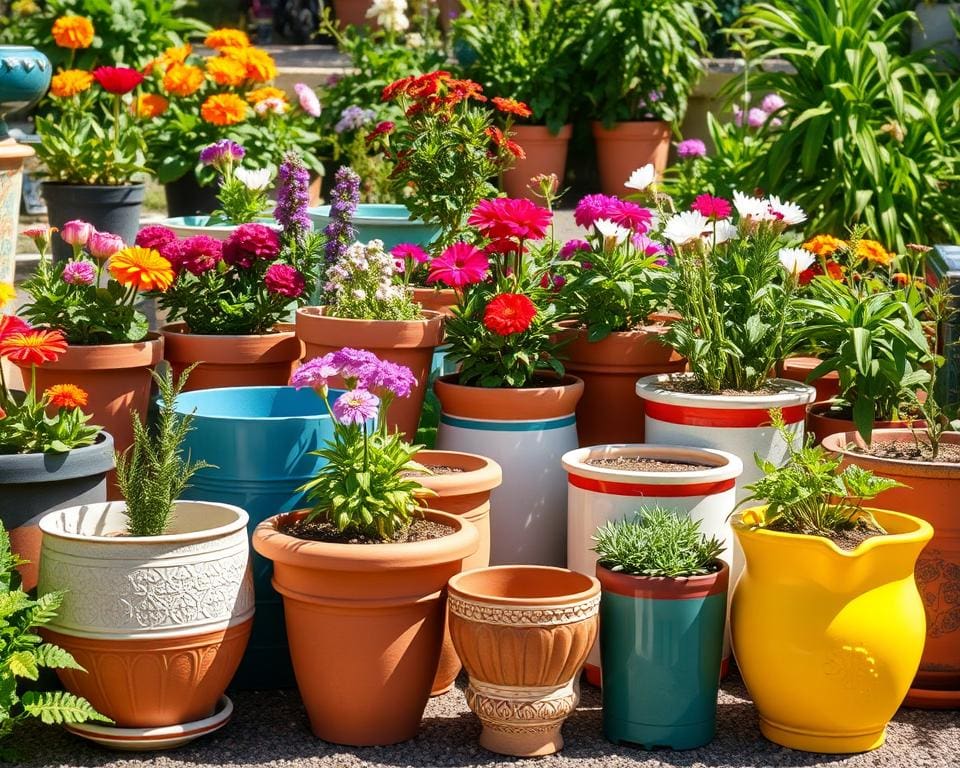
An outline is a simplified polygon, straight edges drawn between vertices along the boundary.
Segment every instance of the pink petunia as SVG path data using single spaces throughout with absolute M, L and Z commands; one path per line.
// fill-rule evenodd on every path
M 460 242 L 450 246 L 431 261 L 427 283 L 441 282 L 450 287 L 459 288 L 483 281 L 487 276 L 490 266 L 488 258 L 484 253 L 472 245 Z

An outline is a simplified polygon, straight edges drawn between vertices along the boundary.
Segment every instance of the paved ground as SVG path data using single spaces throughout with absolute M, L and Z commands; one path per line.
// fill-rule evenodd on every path
M 312 737 L 296 691 L 234 693 L 235 717 L 222 731 L 174 751 L 135 754 L 111 752 L 89 744 L 62 731 L 32 723 L 18 731 L 15 738 L 24 759 L 21 768 L 204 768 L 216 766 L 242 767 L 379 768 L 454 766 L 492 766 L 519 761 L 486 752 L 475 744 L 480 725 L 467 708 L 459 688 L 429 703 L 418 738 L 392 747 L 351 749 L 332 745 Z M 625 765 L 646 768 L 755 768 L 779 766 L 835 766 L 839 768 L 955 768 L 960 765 L 960 712 L 900 711 L 890 726 L 886 745 L 875 752 L 846 757 L 793 752 L 766 741 L 759 735 L 755 712 L 739 679 L 726 682 L 720 700 L 717 736 L 708 747 L 688 752 L 646 751 L 612 745 L 602 738 L 599 692 L 585 684 L 580 708 L 568 719 L 564 729 L 565 751 L 529 764 L 578 768 L 617 768 Z

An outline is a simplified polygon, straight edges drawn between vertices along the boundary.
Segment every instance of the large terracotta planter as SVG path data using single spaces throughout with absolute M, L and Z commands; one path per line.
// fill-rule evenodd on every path
M 594 575 L 597 561 L 593 537 L 601 525 L 631 517 L 639 508 L 659 506 L 684 514 L 700 522 L 702 531 L 707 537 L 715 536 L 726 544 L 726 549 L 722 556 L 728 563 L 732 562 L 732 536 L 728 519 L 735 507 L 736 483 L 743 470 L 742 460 L 732 454 L 721 451 L 657 445 L 599 445 L 570 451 L 561 458 L 568 476 L 567 517 L 567 566 L 586 575 Z M 693 471 L 649 471 L 623 470 L 587 464 L 591 459 L 620 457 L 644 458 L 672 462 L 705 465 Z M 600 647 L 595 647 L 588 658 L 586 669 L 587 678 L 594 685 L 601 684 Z M 724 643 L 724 673 L 729 662 L 729 640 Z
M 620 443 L 644 443 L 644 417 L 643 402 L 636 397 L 635 386 L 637 379 L 651 374 L 683 372 L 687 360 L 659 340 L 668 328 L 662 325 L 650 325 L 636 330 L 612 333 L 599 342 L 588 342 L 586 329 L 572 330 L 573 340 L 562 349 L 567 358 L 564 362 L 565 371 L 584 380 L 584 392 L 577 406 L 577 432 L 580 446 Z
M 562 127 L 557 134 L 552 134 L 546 126 L 536 125 L 512 125 L 513 138 L 522 148 L 526 157 L 517 159 L 512 167 L 503 173 L 502 184 L 503 190 L 509 198 L 526 198 L 536 201 L 541 201 L 534 192 L 540 190 L 530 188 L 531 178 L 541 174 L 545 175 L 554 174 L 562 188 L 565 174 L 568 143 L 572 135 L 572 125 L 568 124 Z
M 417 478 L 420 484 L 438 494 L 428 498 L 427 503 L 436 510 L 465 517 L 476 527 L 480 537 L 477 552 L 463 560 L 463 570 L 488 567 L 490 557 L 490 492 L 502 483 L 502 471 L 497 463 L 483 456 L 449 451 L 421 450 L 414 459 L 423 465 L 452 467 L 462 470 L 454 473 L 422 476 Z M 449 630 L 445 626 L 443 647 L 431 695 L 440 695 L 451 688 L 461 668 L 461 664 L 449 635 Z
M 780 378 L 807 383 L 807 378 L 812 371 L 823 362 L 819 358 L 804 356 L 792 356 L 784 359 L 780 365 L 778 373 Z M 832 371 L 812 382 L 808 382 L 816 389 L 816 401 L 826 401 L 835 398 L 839 393 L 839 377 L 836 371 Z
M 577 447 L 575 407 L 583 391 L 583 381 L 569 375 L 555 385 L 519 389 L 464 386 L 457 383 L 457 373 L 437 378 L 433 388 L 442 406 L 436 444 L 437 449 L 477 453 L 491 458 L 503 468 L 503 484 L 491 493 L 491 565 L 526 564 L 561 566 L 566 565 L 566 524 L 565 513 L 566 479 L 560 460 L 564 453 Z
M 851 551 L 841 550 L 827 538 L 750 528 L 741 521 L 763 517 L 762 507 L 734 516 L 733 527 L 746 555 L 746 567 L 734 590 L 731 616 L 734 654 L 742 677 L 759 713 L 761 732 L 770 740 L 788 748 L 821 753 L 852 753 L 875 749 L 883 744 L 886 726 L 902 702 L 916 673 L 924 643 L 924 608 L 914 580 L 914 568 L 921 551 L 934 534 L 931 525 L 915 517 L 882 510 L 869 510 L 889 535 L 870 538 Z
M 334 743 L 359 746 L 392 744 L 410 739 L 417 734 L 437 668 L 443 638 L 445 585 L 479 545 L 479 533 L 465 517 L 432 511 L 426 517 L 453 527 L 455 532 L 442 538 L 410 543 L 369 545 L 328 543 L 302 540 L 282 533 L 277 528 L 288 516 L 276 516 L 261 523 L 254 532 L 253 545 L 257 552 L 274 561 L 273 584 L 283 597 L 287 631 L 296 679 L 315 736 Z
M 274 333 L 251 335 L 210 335 L 189 333 L 186 323 L 165 324 L 160 330 L 164 340 L 164 358 L 171 366 L 174 377 L 178 377 L 184 369 L 195 363 L 199 363 L 190 375 L 184 391 L 230 387 L 285 386 L 301 354 L 301 346 L 295 335 L 293 324 L 283 323 L 276 326 Z
M 252 622 L 254 608 L 245 512 L 237 507 L 207 502 L 177 502 L 169 534 L 146 537 L 125 536 L 126 518 L 122 501 L 67 508 L 47 515 L 40 522 L 43 538 L 38 591 L 64 590 L 66 595 L 59 613 L 42 632 L 48 640 L 69 650 L 85 670 L 57 670 L 66 689 L 88 699 L 94 707 L 123 727 L 165 727 L 194 721 L 211 715 L 230 681 L 244 652 Z
M 333 0 L 334 15 L 339 26 L 343 27 L 350 25 L 370 26 L 372 28 L 379 28 L 375 18 L 369 20 L 365 15 L 371 3 L 367 0 Z
M 684 578 L 649 577 L 614 572 L 598 565 L 595 572 L 602 586 L 600 648 L 607 679 L 603 687 L 603 727 L 606 738 L 615 743 L 639 744 L 649 749 L 665 746 L 682 750 L 698 748 L 710 742 L 715 734 L 718 689 L 726 614 L 729 567 L 723 562 L 715 573 Z
M 842 454 L 845 464 L 854 464 L 901 482 L 905 486 L 885 491 L 878 499 L 886 508 L 911 515 L 931 523 L 934 530 L 933 539 L 920 555 L 916 570 L 916 579 L 926 612 L 926 639 L 918 671 L 906 699 L 907 706 L 951 709 L 960 708 L 960 515 L 957 508 L 960 495 L 960 464 L 937 464 L 878 458 L 856 452 L 850 447 L 864 442 L 853 431 L 827 437 L 823 443 L 825 449 Z M 907 429 L 885 429 L 872 432 L 874 445 L 897 440 L 913 441 L 913 434 Z M 960 444 L 960 433 L 947 433 L 942 437 L 945 443 Z
M 834 403 L 829 401 L 823 402 L 817 401 L 808 406 L 806 420 L 806 431 L 813 435 L 815 444 L 821 444 L 828 436 L 839 433 L 856 432 L 856 427 L 852 419 L 840 418 L 831 414 L 830 410 Z M 873 427 L 874 431 L 881 429 L 905 429 L 911 423 L 916 427 L 921 427 L 925 423 L 921 421 L 873 421 Z
M 484 726 L 478 743 L 485 748 L 503 755 L 529 756 L 552 754 L 562 748 L 561 725 L 576 707 L 579 697 L 577 679 L 582 665 L 597 636 L 600 584 L 594 577 L 558 568 L 520 565 L 475 570 L 452 577 L 448 588 L 450 624 L 454 645 L 471 678 L 466 693 L 467 703 Z
M 456 290 L 448 288 L 438 289 L 430 287 L 413 287 L 413 299 L 422 306 L 424 310 L 428 310 L 438 312 L 449 317 L 452 313 L 452 309 L 457 303 Z
M 296 311 L 296 335 L 303 343 L 305 361 L 347 347 L 368 350 L 382 359 L 409 367 L 418 382 L 409 397 L 396 399 L 389 409 L 388 428 L 403 432 L 408 441 L 413 442 L 416 434 L 433 360 L 434 349 L 442 343 L 444 318 L 440 313 L 424 310 L 423 319 L 407 321 L 374 321 L 336 318 L 325 315 L 323 307 L 304 307 Z
M 636 121 L 620 123 L 609 129 L 599 122 L 593 122 L 592 130 L 596 145 L 598 167 L 602 190 L 605 194 L 621 196 L 627 192 L 624 185 L 635 170 L 647 164 L 653 164 L 659 175 L 666 169 L 672 132 L 669 123 L 657 121 Z

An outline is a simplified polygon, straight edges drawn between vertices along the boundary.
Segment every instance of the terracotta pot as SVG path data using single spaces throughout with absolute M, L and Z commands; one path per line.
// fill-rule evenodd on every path
M 388 417 L 388 425 L 391 430 L 399 429 L 408 441 L 413 442 L 417 431 L 435 348 L 442 343 L 444 317 L 436 312 L 424 310 L 423 319 L 408 321 L 390 321 L 342 319 L 324 315 L 324 307 L 304 307 L 296 311 L 296 335 L 304 344 L 304 361 L 347 347 L 369 350 L 381 359 L 409 367 L 418 382 L 408 398 L 399 398 L 391 405 Z
M 422 306 L 424 310 L 438 312 L 445 316 L 450 316 L 452 313 L 452 307 L 456 305 L 457 301 L 456 290 L 448 288 L 438 289 L 430 287 L 413 287 L 413 299 Z
M 450 579 L 448 602 L 451 634 L 457 651 L 471 678 L 466 693 L 468 705 L 483 723 L 479 744 L 490 751 L 508 755 L 531 756 L 552 754 L 562 748 L 561 725 L 576 707 L 579 697 L 577 680 L 581 667 L 597 637 L 600 585 L 596 578 L 560 568 L 521 565 L 481 569 L 460 574 Z
M 814 444 L 821 444 L 828 436 L 839 433 L 856 432 L 856 427 L 851 419 L 839 418 L 829 414 L 830 409 L 834 404 L 830 402 L 815 402 L 807 407 L 806 424 L 806 430 L 814 436 Z M 899 420 L 895 421 L 874 421 L 873 426 L 874 430 L 881 429 L 895 429 L 906 428 L 909 423 L 913 423 L 915 427 L 920 427 L 926 423 L 918 420 L 911 422 Z
M 481 539 L 477 551 L 463 561 L 462 570 L 488 567 L 490 557 L 490 492 L 502 483 L 502 471 L 497 463 L 482 456 L 450 451 L 422 450 L 415 457 L 416 461 L 429 466 L 446 466 L 460 468 L 461 472 L 448 474 L 423 476 L 417 478 L 422 485 L 438 494 L 427 499 L 431 507 L 450 514 L 462 515 L 476 526 Z M 445 625 L 443 646 L 436 676 L 430 695 L 440 695 L 452 687 L 461 668 L 461 664 L 452 643 L 448 629 Z
M 667 329 L 661 325 L 651 325 L 630 331 L 612 333 L 599 342 L 588 342 L 586 329 L 572 330 L 573 340 L 562 349 L 568 359 L 564 361 L 566 371 L 584 380 L 584 392 L 577 406 L 577 432 L 580 446 L 620 443 L 642 443 L 644 439 L 644 403 L 635 394 L 636 379 L 652 374 L 682 372 L 687 360 L 659 340 Z
M 558 385 L 517 389 L 465 386 L 457 383 L 457 373 L 437 378 L 433 386 L 441 406 L 436 448 L 481 454 L 495 460 L 503 469 L 503 484 L 491 493 L 491 564 L 528 564 L 561 566 L 566 564 L 566 475 L 560 463 L 563 454 L 577 447 L 575 408 L 583 389 L 582 380 L 571 376 L 556 380 Z
M 904 703 L 909 706 L 952 709 L 960 708 L 960 517 L 957 513 L 957 500 L 960 495 L 960 464 L 937 464 L 878 458 L 855 452 L 847 446 L 863 445 L 862 437 L 852 431 L 828 436 L 823 443 L 825 449 L 842 454 L 845 464 L 854 464 L 901 482 L 904 486 L 885 491 L 877 500 L 884 508 L 908 514 L 929 522 L 934 528 L 933 539 L 920 555 L 916 569 L 916 579 L 926 612 L 926 639 L 918 672 Z M 906 429 L 882 429 L 872 432 L 873 445 L 899 440 L 914 441 L 912 433 Z M 943 443 L 960 445 L 960 433 L 944 433 Z
M 791 356 L 782 361 L 778 374 L 780 378 L 807 383 L 815 388 L 817 401 L 826 401 L 836 398 L 839 392 L 839 377 L 836 371 L 832 371 L 812 382 L 807 382 L 807 376 L 822 362 L 819 358 L 803 356 Z
M 606 129 L 601 122 L 594 122 L 592 128 L 597 150 L 597 161 L 602 190 L 605 194 L 621 196 L 627 191 L 623 185 L 635 170 L 649 163 L 653 163 L 659 175 L 666 169 L 670 145 L 671 132 L 669 123 L 657 121 L 636 121 L 616 124 L 612 129 Z
M 365 14 L 370 6 L 370 0 L 333 0 L 334 15 L 337 22 L 340 27 L 344 27 L 348 25 L 355 25 L 368 26 L 374 29 L 379 27 L 375 19 L 368 19 Z
M 254 550 L 274 562 L 273 584 L 283 597 L 289 645 L 297 682 L 314 735 L 332 743 L 360 746 L 393 744 L 416 737 L 436 672 L 443 635 L 445 584 L 462 566 L 463 559 L 475 553 L 480 539 L 475 526 L 464 517 L 429 511 L 427 518 L 451 526 L 456 532 L 441 538 L 413 543 L 364 545 L 307 541 L 281 533 L 277 528 L 292 516 L 280 515 L 262 522 L 253 533 Z
M 503 173 L 502 188 L 509 198 L 527 198 L 537 202 L 542 201 L 530 187 L 531 178 L 540 174 L 554 174 L 562 188 L 565 174 L 567 149 L 572 132 L 572 125 L 568 124 L 562 127 L 557 134 L 552 134 L 546 126 L 538 125 L 514 125 L 511 129 L 514 139 L 524 150 L 525 158 L 516 160 L 512 168 Z
M 179 501 L 168 534 L 140 537 L 122 535 L 126 528 L 125 505 L 121 502 L 87 504 L 50 513 L 39 521 L 43 534 L 38 591 L 63 590 L 67 593 L 55 619 L 42 631 L 46 638 L 70 651 L 85 670 L 57 670 L 68 691 L 83 696 L 120 727 L 165 727 L 191 722 L 211 715 L 236 670 L 249 638 L 254 612 L 254 598 L 245 512 L 237 507 L 209 502 Z
M 252 335 L 211 335 L 190 333 L 184 322 L 164 325 L 160 330 L 164 340 L 164 359 L 170 363 L 174 377 L 178 377 L 186 367 L 197 362 L 201 363 L 190 374 L 185 391 L 244 386 L 286 386 L 301 354 L 301 344 L 296 338 L 293 324 L 286 323 L 278 324 L 275 333 Z

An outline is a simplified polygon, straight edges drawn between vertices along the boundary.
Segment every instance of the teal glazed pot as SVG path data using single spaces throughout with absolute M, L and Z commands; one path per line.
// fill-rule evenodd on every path
M 8 114 L 21 111 L 35 104 L 46 92 L 50 84 L 53 70 L 51 63 L 42 52 L 29 46 L 13 46 L 5 45 L 0 47 L 0 141 L 8 137 L 5 118 Z
M 291 387 L 239 387 L 184 392 L 177 398 L 176 411 L 193 415 L 192 429 L 183 445 L 193 461 L 203 460 L 217 466 L 198 471 L 181 499 L 221 502 L 241 507 L 249 513 L 248 534 L 266 518 L 305 507 L 304 493 L 297 489 L 313 477 L 324 462 L 321 458 L 310 454 L 333 437 L 333 425 L 319 396 L 310 389 L 297 390 Z M 251 689 L 275 689 L 295 686 L 286 637 L 282 601 L 271 585 L 272 562 L 254 553 L 253 560 L 256 611 L 250 643 L 234 681 L 234 686 Z M 341 393 L 330 390 L 331 403 Z
M 600 612 L 600 643 L 603 674 L 602 698 L 604 735 L 610 742 L 638 745 L 648 749 L 667 747 L 679 750 L 692 749 L 708 744 L 714 737 L 729 576 L 728 565 L 722 564 L 721 570 L 707 575 L 676 579 L 647 577 L 616 573 L 598 565 L 596 573 L 602 588 Z
M 425 247 L 438 237 L 441 227 L 428 224 L 420 220 L 411 220 L 409 211 L 405 206 L 397 204 L 359 204 L 351 222 L 357 234 L 357 241 L 365 243 L 377 238 L 383 242 L 386 251 L 402 243 L 412 243 Z M 308 208 L 308 213 L 314 224 L 314 230 L 323 231 L 331 220 L 330 215 L 331 205 Z

